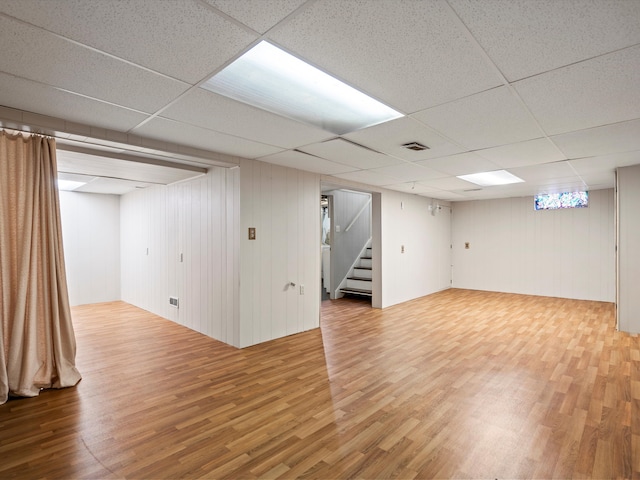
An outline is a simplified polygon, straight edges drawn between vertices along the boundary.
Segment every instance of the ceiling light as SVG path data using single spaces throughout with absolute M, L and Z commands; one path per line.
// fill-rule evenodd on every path
M 457 176 L 457 178 L 485 187 L 488 186 L 504 185 L 509 184 L 524 182 L 522 179 L 504 170 L 500 170 L 496 171 L 486 172 Z
M 86 184 L 86 182 L 73 181 L 69 180 L 58 179 L 57 181 L 58 189 L 61 191 L 72 191 Z
M 290 118 L 314 125 L 339 135 L 401 117 L 400 113 L 269 43 L 262 41 L 203 84 L 202 88 L 247 104 Z

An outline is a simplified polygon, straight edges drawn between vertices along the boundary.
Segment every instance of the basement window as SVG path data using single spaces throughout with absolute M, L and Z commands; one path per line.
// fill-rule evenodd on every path
M 589 198 L 588 191 L 578 191 L 574 192 L 568 192 L 534 195 L 534 206 L 535 210 L 551 210 L 571 208 L 583 208 L 588 207 L 588 202 Z

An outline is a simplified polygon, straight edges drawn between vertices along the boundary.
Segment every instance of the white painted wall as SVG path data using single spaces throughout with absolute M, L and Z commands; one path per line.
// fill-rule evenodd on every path
M 237 168 L 230 169 L 213 167 L 207 175 L 191 181 L 173 185 L 153 187 L 127 194 L 121 197 L 121 282 L 123 300 L 229 344 L 238 345 L 238 278 L 239 173 Z M 169 305 L 169 296 L 178 296 L 180 304 L 178 309 Z
M 623 331 L 640 334 L 640 296 L 637 289 L 640 284 L 640 254 L 638 250 L 640 243 L 640 166 L 631 166 L 617 169 L 618 218 L 618 283 L 619 287 L 618 298 L 618 328 Z
M 450 209 L 447 202 L 440 202 L 443 207 L 434 217 L 429 211 L 429 205 L 437 202 L 424 197 L 385 190 L 381 196 L 381 260 L 382 296 L 381 307 L 383 308 L 449 288 L 451 275 L 451 251 L 450 247 L 451 229 L 451 218 Z M 405 253 L 401 253 L 402 244 L 405 248 Z
M 120 300 L 120 201 L 119 196 L 60 191 L 60 202 L 65 262 L 70 302 L 71 306 Z
M 589 208 L 548 211 L 534 211 L 533 197 L 524 197 L 454 203 L 452 236 L 453 250 L 453 287 L 462 288 L 613 302 L 615 297 L 614 194 L 613 189 L 590 191 Z M 470 249 L 464 249 L 464 242 L 470 242 Z
M 240 160 L 240 173 L 241 218 L 240 223 L 240 336 L 239 345 L 243 347 L 319 327 L 320 281 L 320 175 L 252 160 Z M 248 227 L 256 227 L 256 240 L 248 240 Z M 300 294 L 300 286 L 304 286 L 304 295 Z

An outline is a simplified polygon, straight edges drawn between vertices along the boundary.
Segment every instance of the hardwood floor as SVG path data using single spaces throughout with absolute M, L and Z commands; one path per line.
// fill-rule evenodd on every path
M 34 399 L 13 399 L 0 408 L 0 478 L 387 478 L 627 478 L 640 477 L 640 338 L 615 331 L 614 306 L 607 303 L 460 290 L 449 290 L 383 310 L 372 310 L 366 302 L 343 300 L 323 302 L 322 328 L 242 350 L 238 350 L 121 302 L 74 308 L 73 312 L 78 346 L 77 364 L 84 378 L 76 388 L 45 391 Z

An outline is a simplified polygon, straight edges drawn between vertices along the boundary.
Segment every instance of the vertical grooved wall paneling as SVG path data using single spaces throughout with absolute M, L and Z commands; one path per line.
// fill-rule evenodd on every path
M 60 203 L 65 261 L 70 302 L 72 306 L 120 300 L 120 197 L 113 195 L 60 191 Z
M 611 302 L 615 301 L 614 197 L 613 189 L 590 191 L 589 208 L 566 209 L 551 211 L 535 211 L 533 197 L 522 197 L 453 203 L 453 251 L 453 287 L 462 288 Z M 469 249 L 465 249 L 465 242 L 469 242 Z
M 319 327 L 320 286 L 320 175 L 256 161 L 240 159 L 241 216 L 240 221 L 240 346 L 243 347 Z M 248 240 L 248 227 L 256 227 L 256 240 Z M 304 285 L 304 295 L 300 292 Z
M 238 247 L 235 231 L 237 227 L 239 176 L 238 168 L 227 169 L 213 166 L 206 175 L 190 181 L 167 186 L 158 186 L 136 191 L 122 196 L 120 204 L 121 234 L 121 278 L 122 300 L 142 308 L 224 342 L 237 346 L 238 336 L 233 326 L 237 323 Z M 179 309 L 169 305 L 169 296 L 179 297 Z
M 429 210 L 430 205 L 435 206 L 438 201 L 419 196 L 394 192 L 384 192 L 381 199 L 382 287 L 382 308 L 397 304 L 449 288 L 451 279 L 451 252 L 450 248 L 451 230 L 451 212 L 448 201 L 439 201 L 442 208 L 433 216 Z M 401 251 L 403 244 L 406 250 Z
M 618 298 L 618 328 L 623 331 L 633 333 L 640 333 L 640 296 L 637 291 L 640 284 L 640 254 L 638 250 L 640 243 L 640 166 L 632 166 L 617 169 L 618 223 L 618 283 L 619 287 Z

